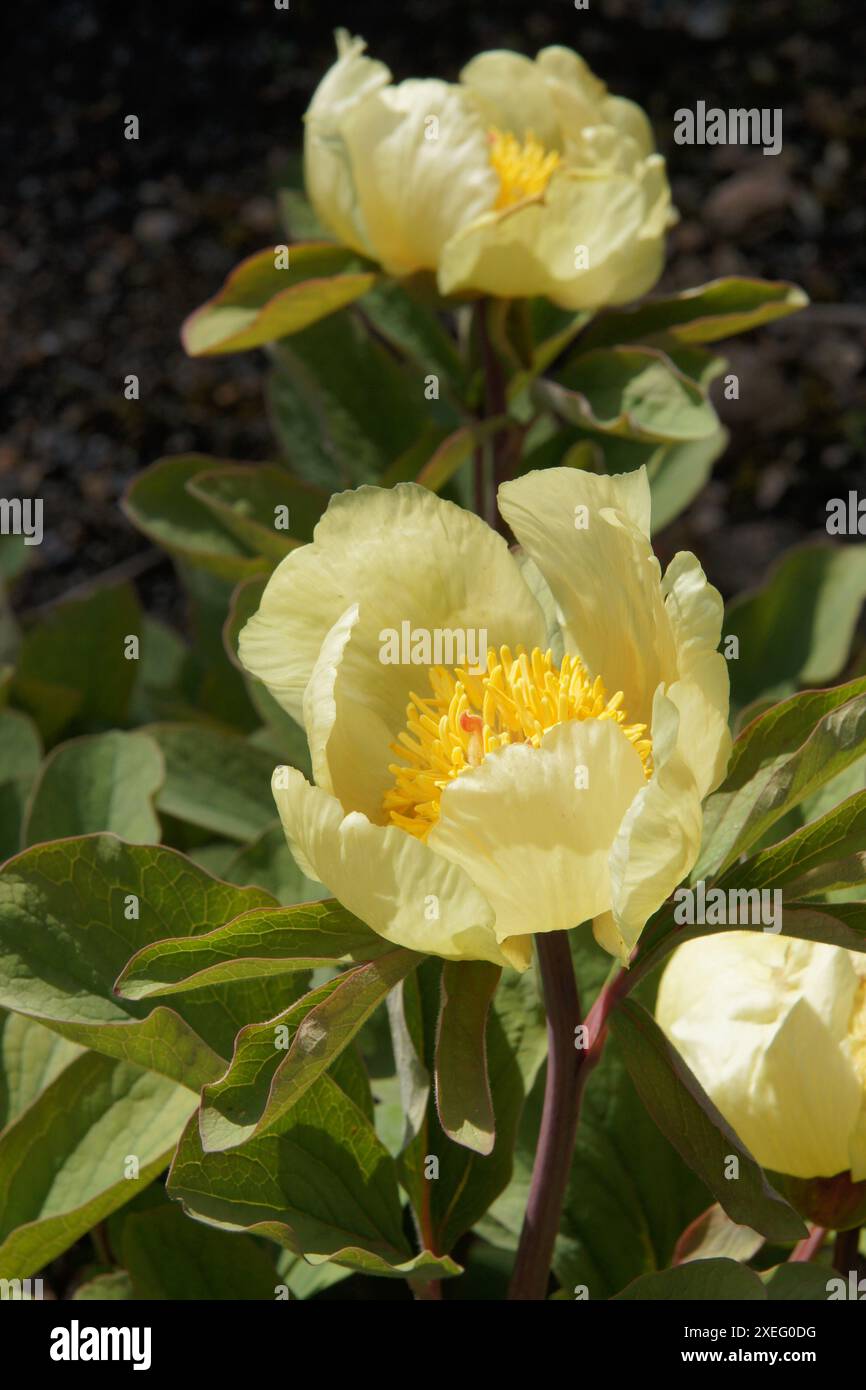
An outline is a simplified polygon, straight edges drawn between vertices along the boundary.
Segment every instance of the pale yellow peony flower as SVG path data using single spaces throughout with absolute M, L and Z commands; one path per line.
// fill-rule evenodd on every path
M 665 229 L 675 220 L 662 156 L 656 154 L 650 125 L 639 105 L 612 95 L 577 54 L 563 47 L 547 47 L 533 61 L 511 51 L 481 53 L 461 72 L 459 84 L 416 78 L 393 86 L 388 68 L 364 55 L 365 41 L 338 31 L 338 58 L 315 92 L 305 118 L 305 176 L 307 191 L 319 218 L 340 240 L 396 276 L 435 270 L 442 294 L 475 291 L 502 297 L 545 296 L 566 309 L 588 309 L 627 302 L 649 291 L 663 267 Z
M 625 960 L 647 919 L 693 866 L 701 838 L 701 800 L 721 780 L 729 752 L 727 666 L 717 651 L 723 605 L 692 554 L 678 553 L 662 578 L 649 541 L 650 495 L 645 469 L 608 478 L 559 467 L 529 474 L 500 488 L 500 509 L 525 551 L 520 560 L 483 520 L 413 483 L 386 490 L 366 486 L 334 497 L 308 545 L 293 551 L 279 564 L 239 642 L 242 662 L 307 730 L 316 787 L 293 769 L 277 770 L 273 791 L 289 844 L 300 866 L 375 930 L 397 944 L 448 958 L 529 964 L 531 933 L 570 928 L 591 918 L 604 947 Z M 482 673 L 391 661 L 394 633 L 412 633 L 423 658 L 423 637 L 468 632 L 482 639 Z
M 730 1125 L 758 1161 L 772 1171 L 803 1179 L 826 1178 L 850 1171 L 852 1182 L 866 1180 L 866 956 L 835 947 L 756 931 L 726 932 L 686 943 L 673 954 L 661 981 L 656 1011 L 658 1021 Z

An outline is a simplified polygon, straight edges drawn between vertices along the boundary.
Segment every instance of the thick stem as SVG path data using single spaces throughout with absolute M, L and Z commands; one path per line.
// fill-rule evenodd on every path
M 528 1201 L 509 1294 L 511 1300 L 543 1300 L 546 1296 L 554 1246 L 571 1165 L 578 1117 L 581 1069 L 586 1054 L 575 1047 L 575 1028 L 582 1022 L 567 932 L 538 933 L 535 938 L 545 1001 L 549 1049 L 543 1115 Z

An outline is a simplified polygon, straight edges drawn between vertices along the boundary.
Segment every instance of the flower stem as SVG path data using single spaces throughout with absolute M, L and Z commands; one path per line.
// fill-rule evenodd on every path
M 546 1009 L 549 1051 L 543 1113 L 529 1196 L 509 1294 L 511 1300 L 543 1300 L 546 1296 L 554 1247 L 569 1175 L 577 1128 L 582 1066 L 586 1054 L 575 1047 L 575 1029 L 580 1023 L 580 1009 L 567 932 L 539 933 L 535 938 Z
M 798 1242 L 789 1257 L 788 1262 L 810 1262 L 821 1249 L 826 1238 L 827 1232 L 826 1228 L 819 1226 L 814 1226 L 808 1235 Z

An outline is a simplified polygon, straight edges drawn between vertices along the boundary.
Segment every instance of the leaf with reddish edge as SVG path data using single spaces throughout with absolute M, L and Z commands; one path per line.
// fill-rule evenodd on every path
M 495 1141 L 495 1117 L 487 1072 L 486 1027 L 491 1002 L 501 976 L 501 968 L 485 962 L 446 962 L 442 970 L 441 1001 L 435 1050 L 436 1105 L 442 1127 L 453 1141 L 482 1155 L 491 1154 Z
M 232 1062 L 222 1079 L 204 1088 L 199 1123 L 203 1148 L 209 1153 L 231 1149 L 274 1127 L 349 1044 L 371 1013 L 383 1002 L 390 989 L 414 969 L 422 957 L 398 947 L 378 959 L 370 961 L 323 984 L 268 1021 L 243 1027 L 236 1038 Z M 292 1039 L 287 1051 L 278 1042 L 278 1032 L 283 1028 Z
M 378 277 L 376 271 L 342 273 L 347 266 L 360 263 L 357 254 L 347 248 L 324 242 L 300 243 L 288 248 L 289 267 L 278 269 L 277 260 L 281 247 L 269 248 L 244 260 L 231 272 L 218 294 L 194 311 L 184 322 L 180 336 L 186 351 L 191 357 L 247 350 L 293 334 L 357 299 L 374 285 Z
M 718 279 L 667 298 L 649 301 L 635 309 L 608 311 L 594 322 L 581 340 L 580 346 L 591 348 L 631 342 L 645 342 L 650 335 L 668 333 L 683 342 L 705 343 L 733 336 L 788 315 L 808 306 L 808 297 L 798 286 L 782 281 L 767 281 L 745 277 L 728 277 Z
M 733 1221 L 751 1227 L 772 1241 L 785 1242 L 801 1238 L 807 1231 L 793 1208 L 772 1188 L 765 1174 L 711 1101 L 689 1068 L 647 1011 L 632 999 L 623 999 L 610 1017 L 610 1031 L 620 1044 L 625 1064 L 641 1099 L 659 1128 L 719 1201 Z M 738 1158 L 738 1181 L 728 1181 L 724 1172 L 731 1156 Z

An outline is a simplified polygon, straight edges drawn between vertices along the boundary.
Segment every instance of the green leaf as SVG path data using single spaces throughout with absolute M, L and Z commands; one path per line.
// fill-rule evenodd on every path
M 610 1018 L 611 1035 L 618 1040 L 635 1087 L 655 1122 L 693 1170 L 698 1174 L 734 1222 L 751 1227 L 773 1241 L 785 1242 L 799 1239 L 807 1233 L 804 1224 L 787 1202 L 771 1187 L 760 1167 L 746 1150 L 647 1011 L 632 999 L 623 1000 Z M 733 1155 L 738 1159 L 739 1171 L 735 1180 L 727 1180 L 725 1166 Z
M 331 492 L 367 481 L 376 481 L 399 456 L 412 446 L 436 413 L 424 394 L 424 376 L 401 365 L 375 337 L 370 336 L 358 315 L 344 311 L 303 331 L 273 349 L 274 370 L 270 388 L 270 409 L 275 431 L 294 474 Z M 381 401 L 388 401 L 388 410 L 382 410 Z
M 190 454 L 159 459 L 148 468 L 136 475 L 125 492 L 121 505 L 132 524 L 163 549 L 221 578 L 235 581 L 268 568 L 268 562 L 224 523 L 224 518 L 192 494 L 188 485 L 200 476 L 229 465 L 205 455 Z
M 664 1301 L 761 1301 L 768 1297 L 759 1275 L 733 1260 L 721 1258 L 696 1261 L 657 1273 L 648 1274 L 639 1278 L 614 1297 L 616 1301 L 637 1301 L 641 1300 Z
M 0 1277 L 26 1277 L 64 1251 L 93 1226 L 141 1191 L 165 1166 L 196 1100 L 188 1090 L 134 1066 L 88 1052 L 72 1061 L 0 1138 Z M 131 1157 L 137 1161 L 138 1176 L 129 1177 Z
M 396 1277 L 436 1278 L 461 1272 L 453 1261 L 424 1252 L 414 1258 L 405 1238 L 394 1164 L 363 1114 L 329 1076 L 323 1074 L 282 1119 L 277 1130 L 224 1153 L 210 1154 L 203 1151 L 195 1118 L 190 1121 L 179 1144 L 168 1180 L 168 1191 L 199 1219 L 228 1230 L 244 1230 L 266 1236 L 315 1263 L 327 1260 L 364 1272 Z
M 298 995 L 299 978 L 291 975 L 226 984 L 173 999 L 173 1007 L 152 1009 L 148 1003 L 120 1000 L 113 991 L 114 980 L 139 947 L 168 936 L 204 934 L 252 907 L 274 906 L 259 889 L 241 889 L 216 881 L 172 849 L 129 845 L 109 835 L 59 841 L 25 851 L 0 870 L 0 1004 L 37 1019 L 68 1038 L 116 1058 L 138 1063 L 196 1088 L 222 1075 L 238 1029 L 246 1023 L 273 1017 Z
M 70 1063 L 81 1054 L 82 1049 L 28 1017 L 0 1010 L 0 1131 L 13 1122 Z
M 464 383 L 464 369 L 454 342 L 433 310 L 422 302 L 411 281 L 399 282 L 383 278 L 365 298 L 363 312 L 396 350 L 408 356 L 423 371 L 432 372 L 461 388 Z
M 344 272 L 359 261 L 352 250 L 323 242 L 314 242 L 288 247 L 288 267 L 278 269 L 278 257 L 283 248 L 269 248 L 244 259 L 229 275 L 219 292 L 185 320 L 181 336 L 185 350 L 191 357 L 247 350 L 298 332 L 356 299 L 374 286 L 378 275 L 373 271 Z
M 88 597 L 59 603 L 25 633 L 11 690 L 15 703 L 32 715 L 45 742 L 52 742 L 71 725 L 97 727 L 123 725 L 136 671 L 135 661 L 124 658 L 125 637 L 141 633 L 142 614 L 133 588 L 128 584 L 95 589 Z
M 99 1274 L 79 1285 L 71 1296 L 73 1301 L 127 1301 L 133 1298 L 132 1284 L 125 1270 L 118 1270 Z
M 543 403 L 551 407 L 569 423 L 595 431 L 644 442 L 677 443 L 715 436 L 719 425 L 713 408 L 703 391 L 658 348 L 612 348 L 582 354 L 558 372 L 556 382 L 542 381 L 535 388 Z
M 581 343 L 593 348 L 636 341 L 645 342 L 648 336 L 666 332 L 686 343 L 705 343 L 736 335 L 788 315 L 808 305 L 808 297 L 798 286 L 782 281 L 775 282 L 745 277 L 727 277 L 670 297 L 647 302 L 636 309 L 607 311 L 588 329 Z
M 273 757 L 241 736 L 201 725 L 185 724 L 156 724 L 145 729 L 160 749 L 165 761 L 166 777 L 157 799 L 157 807 L 167 814 L 227 838 L 247 841 L 272 825 L 275 810 L 270 785 L 274 767 Z
M 153 843 L 160 839 L 160 824 L 153 808 L 153 798 L 164 780 L 164 763 L 158 747 L 146 734 L 116 731 L 88 736 L 58 746 L 45 762 L 32 792 L 23 830 L 24 845 L 97 831 L 110 831 L 132 842 Z
M 774 1301 L 826 1301 L 828 1297 L 828 1282 L 833 1276 L 833 1271 L 817 1264 L 797 1262 L 780 1264 L 765 1278 L 767 1297 Z
M 616 1039 L 610 1036 L 587 1084 L 561 1224 L 554 1254 L 554 1271 L 566 1291 L 585 1285 L 592 1300 L 610 1298 L 637 1276 L 667 1267 L 684 1228 L 709 1204 L 710 1194 L 651 1118 L 636 1091 Z M 533 1089 L 518 1139 L 518 1180 L 491 1212 L 502 1226 L 498 1240 L 515 1247 L 524 1215 L 543 1102 L 541 1079 Z M 569 933 L 584 1016 L 610 972 L 610 959 L 586 930 Z
M 0 715 L 0 863 L 21 849 L 21 828 L 27 799 L 33 782 L 38 772 L 42 754 L 41 740 L 35 725 L 28 716 L 13 710 L 1 710 Z
M 409 1142 L 400 1157 L 401 1181 L 409 1195 L 429 1245 L 447 1252 L 484 1214 L 508 1184 L 512 1174 L 516 1133 L 524 1102 L 545 1052 L 545 1028 L 532 972 L 506 972 L 493 999 L 487 1026 L 487 1072 L 496 1124 L 496 1139 L 492 1152 L 484 1156 L 452 1141 L 441 1128 L 433 1096 L 425 1095 L 424 1075 L 434 1072 L 435 1034 L 439 1009 L 441 962 L 427 961 L 403 987 L 404 1037 L 395 1041 L 395 1054 L 400 1054 L 404 1071 L 404 1093 L 413 1105 L 414 1122 L 405 1135 Z M 438 1178 L 428 1176 L 428 1158 L 438 1159 Z
M 784 815 L 866 753 L 866 677 L 839 687 L 797 695 L 771 708 L 747 727 L 734 744 L 727 777 L 717 792 L 707 800 L 704 812 L 704 836 L 700 856 L 692 875 L 693 881 L 725 871 L 737 857 L 763 837 Z
M 399 947 L 338 976 L 303 997 L 282 1014 L 265 1023 L 242 1028 L 236 1040 L 232 1062 L 224 1077 L 204 1089 L 199 1124 L 203 1147 L 209 1152 L 234 1148 L 258 1134 L 272 1130 L 348 1045 L 371 1013 L 384 1001 L 388 992 L 418 965 L 420 957 Z
M 701 491 L 709 478 L 714 463 L 728 446 L 729 434 L 723 427 L 718 426 L 714 433 L 701 440 L 679 444 L 659 452 L 655 461 L 648 469 L 651 492 L 651 510 L 653 535 L 660 531 L 684 511 Z
M 123 1224 L 121 1258 L 131 1281 L 134 1298 L 146 1300 L 268 1300 L 273 1301 L 278 1280 L 273 1260 L 268 1252 L 250 1236 L 229 1235 L 189 1219 L 178 1206 L 168 1205 L 154 1210 L 129 1214 Z
M 727 608 L 724 635 L 739 638 L 739 658 L 729 662 L 732 701 L 743 706 L 760 697 L 777 699 L 792 692 L 799 685 L 820 685 L 835 679 L 847 661 L 855 628 L 866 594 L 866 545 L 837 546 L 820 543 L 801 546 L 786 553 L 757 592 L 736 597 Z
M 393 945 L 366 926 L 333 899 L 289 908 L 264 907 L 245 912 L 206 933 L 156 940 L 133 955 L 117 981 L 116 990 L 121 997 L 134 1000 L 211 987 L 217 984 L 305 970 L 325 965 L 361 964 L 393 954 Z
M 487 1074 L 486 1031 L 489 1008 L 501 976 L 501 968 L 482 962 L 446 962 L 442 971 L 442 1001 L 437 1031 L 435 1054 L 436 1098 L 438 1114 L 443 1129 L 453 1141 L 482 1155 L 491 1154 L 495 1141 L 495 1119 Z
M 830 891 L 862 885 L 866 877 L 866 791 L 856 794 L 775 845 L 760 851 L 748 861 L 735 863 L 720 881 L 720 887 L 753 889 L 785 887 L 785 898 L 809 898 Z
M 292 549 L 312 538 L 313 528 L 327 505 L 327 494 L 311 485 L 293 478 L 282 468 L 271 465 L 227 465 L 194 474 L 187 482 L 187 491 L 209 509 L 220 523 L 252 552 L 279 561 Z M 285 511 L 289 514 L 287 524 L 282 524 Z

